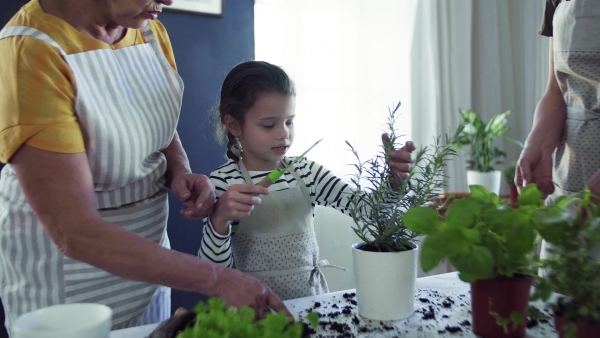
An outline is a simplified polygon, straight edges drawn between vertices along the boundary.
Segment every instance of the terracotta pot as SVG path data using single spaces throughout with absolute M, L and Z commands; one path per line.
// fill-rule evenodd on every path
M 473 332 L 485 338 L 498 337 L 503 337 L 520 338 L 525 336 L 526 321 L 530 288 L 533 282 L 533 277 L 516 277 L 514 278 L 500 278 L 481 280 L 471 283 L 472 326 Z M 508 334 L 506 334 L 501 326 L 496 323 L 496 319 L 490 314 L 491 310 L 497 313 L 504 318 L 510 318 L 510 313 L 515 312 L 521 314 L 523 321 L 514 328 L 511 320 L 508 325 Z
M 566 333 L 564 329 L 564 326 L 571 323 L 574 323 L 576 328 L 576 338 L 595 338 L 600 336 L 600 325 L 596 324 L 578 323 L 573 322 L 559 315 L 555 314 L 554 317 L 554 322 L 555 328 L 559 335 L 559 338 L 566 338 Z
M 513 184 L 512 183 L 509 187 L 510 197 L 510 203 L 511 205 L 515 205 L 517 204 L 518 194 L 517 186 Z

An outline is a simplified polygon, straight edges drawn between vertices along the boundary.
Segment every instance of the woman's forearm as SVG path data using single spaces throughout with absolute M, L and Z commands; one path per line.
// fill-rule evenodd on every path
M 97 210 L 91 174 L 85 153 L 71 154 L 60 154 L 38 149 L 25 145 L 13 156 L 11 161 L 20 184 L 29 203 L 51 239 L 64 255 L 107 271 L 123 278 L 168 286 L 184 290 L 213 294 L 218 290 L 217 276 L 221 267 L 217 267 L 194 256 L 167 249 L 145 238 L 107 221 L 103 220 Z
M 550 37 L 549 46 L 549 74 L 547 86 L 544 94 L 536 107 L 533 124 L 532 128 L 525 142 L 525 147 L 533 147 L 538 148 L 542 151 L 552 153 L 559 143 L 563 134 L 567 115 L 565 102 L 554 72 L 553 39 Z
M 182 145 L 177 132 L 175 132 L 172 140 L 168 147 L 162 150 L 162 152 L 165 156 L 167 161 L 167 170 L 165 174 L 166 182 L 166 186 L 170 188 L 174 178 L 180 175 L 185 174 L 192 173 L 187 155 Z

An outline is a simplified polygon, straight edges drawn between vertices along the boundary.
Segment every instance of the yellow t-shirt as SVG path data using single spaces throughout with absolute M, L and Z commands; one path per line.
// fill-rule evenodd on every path
M 55 48 L 36 38 L 25 36 L 14 36 L 0 40 L 0 161 L 6 164 L 23 143 L 44 150 L 62 153 L 71 153 L 84 152 L 85 148 L 81 130 L 74 109 L 76 98 L 73 73 Z M 67 54 L 77 53 L 101 49 L 117 49 L 144 43 L 141 30 L 128 29 L 124 38 L 115 44 L 111 45 L 83 34 L 61 19 L 45 13 L 37 0 L 30 0 L 5 26 L 27 26 L 40 30 L 56 41 Z M 172 48 L 165 28 L 159 21 L 150 21 L 151 28 L 167 60 L 176 69 Z

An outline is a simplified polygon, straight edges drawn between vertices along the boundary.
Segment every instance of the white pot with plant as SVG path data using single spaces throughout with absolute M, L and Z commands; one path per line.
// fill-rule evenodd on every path
M 398 136 L 394 128 L 395 115 L 399 107 L 399 103 L 390 113 L 387 124 L 388 144 L 382 144 L 380 152 L 373 158 L 363 162 L 351 144 L 347 142 L 357 161 L 351 180 L 356 187 L 355 196 L 349 212 L 354 222 L 353 229 L 362 242 L 352 245 L 357 298 L 359 315 L 376 320 L 398 320 L 411 316 L 414 308 L 414 289 L 417 267 L 417 246 L 414 239 L 421 233 L 411 231 L 404 225 L 403 214 L 409 208 L 430 203 L 433 197 L 437 196 L 444 185 L 443 169 L 450 156 L 456 154 L 454 149 L 458 133 L 450 139 L 446 138 L 444 144 L 439 136 L 432 146 L 422 147 L 416 153 L 411 171 L 405 179 L 401 180 L 394 178 L 388 164 L 388 155 L 398 141 Z
M 460 109 L 461 121 L 459 127 L 462 131 L 458 142 L 459 147 L 466 146 L 470 146 L 469 158 L 467 161 L 468 166 L 467 177 L 467 181 L 468 185 L 482 185 L 495 194 L 499 194 L 502 175 L 501 171 L 494 168 L 494 165 L 500 164 L 506 156 L 505 152 L 500 150 L 495 144 L 499 137 L 506 133 L 508 130 L 506 117 L 511 113 L 510 109 L 495 116 L 486 124 L 478 114 L 472 110 Z

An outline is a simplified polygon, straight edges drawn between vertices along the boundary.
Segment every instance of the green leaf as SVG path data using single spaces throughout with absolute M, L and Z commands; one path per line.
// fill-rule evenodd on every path
M 415 232 L 425 234 L 429 234 L 434 233 L 439 230 L 440 226 L 441 226 L 438 212 L 432 208 L 428 207 L 413 207 L 406 212 L 403 216 L 403 221 L 407 228 Z
M 459 198 L 453 200 L 446 212 L 446 222 L 452 226 L 467 227 L 471 227 L 475 221 L 475 216 L 478 214 L 481 202 L 476 199 L 472 198 Z
M 436 267 L 445 256 L 445 253 L 438 250 L 435 243 L 440 240 L 436 240 L 436 235 L 432 234 L 425 237 L 421 245 L 420 258 L 421 268 L 426 272 L 431 270 Z
M 488 248 L 481 246 L 471 246 L 467 252 L 463 254 L 460 254 L 450 258 L 450 262 L 462 273 L 474 276 L 478 279 L 484 279 L 493 277 L 494 258 L 491 252 Z
M 469 246 L 473 245 L 473 242 L 468 239 L 463 233 L 461 228 L 449 227 L 439 232 L 429 235 L 425 238 L 429 238 L 430 245 L 434 246 L 435 250 L 442 253 L 446 256 L 450 257 L 464 253 L 468 251 Z
M 181 338 L 216 337 L 263 337 L 267 338 L 290 337 L 302 337 L 303 326 L 301 322 L 290 323 L 289 319 L 284 312 L 275 313 L 267 313 L 264 319 L 257 321 L 254 320 L 254 310 L 248 307 L 242 307 L 238 309 L 234 307 L 227 307 L 222 299 L 216 298 L 210 298 L 206 304 L 200 302 L 195 308 L 196 318 L 192 326 L 188 326 L 185 330 L 180 332 L 176 337 Z
M 489 191 L 488 189 L 481 185 L 470 185 L 469 187 L 470 193 L 469 197 L 478 200 L 482 202 L 494 202 L 498 201 L 498 196 L 495 194 Z
M 506 250 L 512 253 L 516 257 L 521 256 L 529 252 L 533 252 L 533 246 L 535 237 L 533 229 L 528 223 L 528 219 L 524 219 L 523 223 L 519 223 L 515 222 L 510 226 L 510 230 L 508 236 L 509 239 L 506 243 Z
M 458 229 L 461 233 L 462 237 L 468 242 L 473 243 L 478 243 L 480 240 L 480 233 L 478 230 L 474 229 L 466 228 L 462 227 Z
M 545 240 L 551 243 L 560 243 L 566 240 L 564 236 L 568 227 L 571 225 L 574 219 L 572 215 L 567 211 L 560 210 L 555 208 L 547 208 L 539 211 L 536 216 L 536 227 L 537 229 Z
M 536 184 L 531 183 L 524 187 L 518 197 L 518 202 L 520 206 L 525 206 L 530 205 L 535 206 L 539 206 L 543 205 L 543 201 L 544 201 L 542 192 L 537 188 Z
M 506 127 L 507 121 L 506 116 L 512 113 L 508 110 L 493 117 L 488 123 L 485 130 L 491 137 L 496 137 L 500 136 L 508 131 L 508 128 Z

